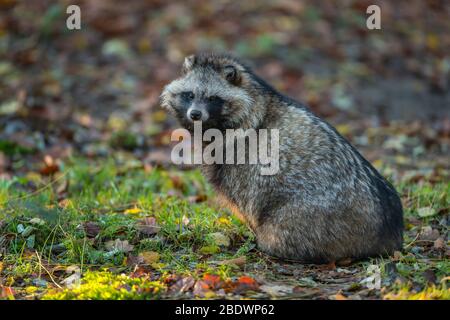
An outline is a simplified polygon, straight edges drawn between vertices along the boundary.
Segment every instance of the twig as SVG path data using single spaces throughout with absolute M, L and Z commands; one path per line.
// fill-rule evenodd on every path
M 51 274 L 48 270 L 42 263 L 42 261 L 38 252 L 37 251 L 36 249 L 35 252 L 38 259 L 39 264 L 47 273 L 52 281 L 58 288 L 62 289 L 62 287 L 56 282 Z
M 417 233 L 416 237 L 408 244 L 404 246 L 405 249 L 409 247 L 414 243 L 415 243 L 419 236 L 419 233 Z

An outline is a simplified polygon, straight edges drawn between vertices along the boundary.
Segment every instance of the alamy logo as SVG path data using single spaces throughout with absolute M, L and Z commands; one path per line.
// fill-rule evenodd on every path
M 66 19 L 66 25 L 69 30 L 80 30 L 81 28 L 81 10 L 79 6 L 77 5 L 71 5 L 67 7 L 66 12 L 66 13 L 71 15 Z
M 174 164 L 229 164 L 238 165 L 243 164 L 260 165 L 260 175 L 274 175 L 278 173 L 279 169 L 279 129 L 260 129 L 257 131 L 254 129 L 225 129 L 225 137 L 219 129 L 208 129 L 203 133 L 201 121 L 195 121 L 193 138 L 188 130 L 180 128 L 173 131 L 171 137 L 171 141 L 178 141 L 171 153 L 171 159 Z M 206 146 L 204 142 L 210 142 Z
M 371 5 L 367 7 L 366 13 L 371 15 L 366 19 L 366 25 L 369 30 L 380 29 L 381 29 L 381 8 L 377 5 Z

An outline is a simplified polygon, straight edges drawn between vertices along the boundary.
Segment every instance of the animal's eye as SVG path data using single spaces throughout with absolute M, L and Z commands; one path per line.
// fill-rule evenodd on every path
M 223 99 L 217 96 L 210 96 L 209 98 L 208 96 L 208 101 L 211 103 L 220 103 L 224 100 Z
M 190 91 L 188 92 L 183 92 L 182 91 L 181 96 L 184 100 L 188 100 L 189 101 L 194 99 L 194 95 L 192 91 L 191 93 Z

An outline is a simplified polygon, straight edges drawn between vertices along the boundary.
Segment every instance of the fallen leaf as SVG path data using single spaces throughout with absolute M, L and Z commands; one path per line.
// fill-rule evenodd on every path
M 199 251 L 200 253 L 205 255 L 210 254 L 214 254 L 219 252 L 220 251 L 219 247 L 214 245 L 215 246 L 205 246 L 200 248 Z
M 221 280 L 220 276 L 212 274 L 205 274 L 203 277 L 203 281 L 212 289 L 218 289 L 223 283 Z
M 339 266 L 348 266 L 352 264 L 352 259 L 350 258 L 344 258 L 346 259 L 342 259 L 336 262 L 336 265 Z
M 204 194 L 199 194 L 201 195 L 190 196 L 187 198 L 190 203 L 199 203 L 203 202 L 207 200 L 207 196 Z
M 195 284 L 193 290 L 193 294 L 200 297 L 211 298 L 215 296 L 217 296 L 216 295 L 215 291 L 219 290 L 223 285 L 224 283 L 220 278 L 218 275 L 209 274 L 205 274 L 202 280 L 198 280 Z
M 425 207 L 417 209 L 417 212 L 420 217 L 427 217 L 434 216 L 437 212 L 436 210 L 430 207 Z
M 437 282 L 437 278 L 435 272 L 432 270 L 428 269 L 422 273 L 423 278 L 425 279 L 428 284 L 436 284 Z
M 101 229 L 100 225 L 98 223 L 94 222 L 87 222 L 85 223 L 84 224 L 84 229 L 87 237 L 92 238 L 94 238 L 100 233 Z
M 230 241 L 229 237 L 228 237 L 222 233 L 218 232 L 214 233 L 209 234 L 209 236 L 217 246 L 223 246 L 227 247 L 230 245 Z
M 434 242 L 434 248 L 439 249 L 441 249 L 445 247 L 445 242 L 443 238 L 441 237 L 437 238 Z
M 182 219 L 182 223 L 185 227 L 186 226 L 190 223 L 190 219 L 185 215 L 183 215 Z
M 233 291 L 235 294 L 239 294 L 243 293 L 247 291 L 256 291 L 259 289 L 259 285 L 256 281 L 256 280 L 251 277 L 247 276 L 242 276 L 234 283 L 234 287 Z
M 246 257 L 247 256 L 241 256 L 237 258 L 220 261 L 217 263 L 220 265 L 232 265 L 241 266 L 245 264 L 247 260 Z
M 58 206 L 60 206 L 62 208 L 66 208 L 70 205 L 72 205 L 72 201 L 69 199 L 62 199 L 62 200 L 58 202 Z
M 131 208 L 124 211 L 125 214 L 138 214 L 142 212 L 142 210 L 136 207 L 132 208 Z
M 152 264 L 158 262 L 160 258 L 160 254 L 158 252 L 152 251 L 146 251 L 148 252 L 143 252 L 138 255 L 143 258 L 144 263 L 148 264 Z
M 79 285 L 81 281 L 81 274 L 79 273 L 75 273 L 73 274 L 61 281 L 61 283 L 69 288 L 72 288 Z
M 334 295 L 334 299 L 337 300 L 348 300 L 347 296 L 346 298 L 342 293 L 336 293 L 338 294 Z
M 395 251 L 393 257 L 393 261 L 400 261 L 400 260 L 402 257 L 402 253 L 399 251 Z
M 186 276 L 188 277 L 184 277 L 176 281 L 175 284 L 172 285 L 169 290 L 173 292 L 177 292 L 181 293 L 186 292 L 193 288 L 195 283 L 195 279 L 191 276 Z
M 33 224 L 42 225 L 46 224 L 45 223 L 45 221 L 39 218 L 32 218 L 29 222 Z
M 267 293 L 271 296 L 277 297 L 278 296 L 282 296 L 290 294 L 294 291 L 292 286 L 282 285 L 270 284 L 266 284 L 259 287 L 260 290 Z
M 140 265 L 144 263 L 144 260 L 142 256 L 138 256 L 132 255 L 131 254 L 126 257 L 126 264 L 133 267 L 137 265 Z
M 43 175 L 50 175 L 56 173 L 59 169 L 59 167 L 55 160 L 54 160 L 52 156 L 48 155 L 47 154 L 44 158 L 44 164 L 42 168 L 40 169 L 40 173 Z
M 420 240 L 433 241 L 437 240 L 440 236 L 440 234 L 438 230 L 428 226 L 425 227 L 424 226 L 420 232 L 419 237 Z
M 128 240 L 124 240 L 116 239 L 117 240 L 113 241 L 112 240 L 105 243 L 105 247 L 110 251 L 116 250 L 119 251 L 126 253 L 132 251 L 134 247 L 134 246 L 129 244 Z
M 72 288 L 79 285 L 81 282 L 81 270 L 79 266 L 75 265 L 72 265 L 68 267 L 67 266 L 66 273 L 74 273 L 61 281 L 61 283 L 69 288 Z
M 196 281 L 193 288 L 193 293 L 195 296 L 209 298 L 213 297 L 215 295 L 213 291 L 209 288 L 209 285 L 205 282 L 201 280 Z
M 25 289 L 26 293 L 28 294 L 32 294 L 39 290 L 40 289 L 35 286 L 27 286 Z
M 39 278 L 37 278 L 32 280 L 32 284 L 37 287 L 47 287 L 48 283 L 46 280 Z
M 0 298 L 3 299 L 15 300 L 14 294 L 15 296 L 15 292 L 12 287 L 6 286 L 0 286 Z
M 150 236 L 151 235 L 157 234 L 161 228 L 160 227 L 156 222 L 156 219 L 153 217 L 146 217 L 144 218 L 139 220 L 136 226 L 136 229 L 143 234 Z
M 319 270 L 335 270 L 336 268 L 336 263 L 337 262 L 333 261 L 327 264 L 321 265 L 319 266 Z

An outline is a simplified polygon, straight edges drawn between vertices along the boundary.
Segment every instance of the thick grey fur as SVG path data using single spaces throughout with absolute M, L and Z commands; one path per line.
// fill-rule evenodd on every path
M 258 246 L 263 252 L 276 257 L 315 263 L 326 263 L 350 258 L 354 260 L 393 253 L 402 248 L 403 214 L 401 202 L 395 189 L 358 151 L 329 124 L 314 114 L 302 104 L 279 93 L 257 76 L 246 66 L 230 55 L 201 54 L 185 58 L 182 76 L 166 86 L 161 96 L 161 104 L 176 115 L 184 127 L 192 129 L 191 123 L 186 116 L 186 110 L 192 102 L 181 101 L 181 92 L 194 92 L 196 103 L 201 103 L 209 113 L 209 119 L 204 122 L 204 128 L 244 128 L 275 128 L 280 130 L 280 172 L 272 176 L 260 175 L 260 165 L 225 165 L 215 164 L 202 166 L 202 173 L 214 187 L 218 195 L 233 212 L 246 222 L 256 235 Z M 205 102 L 209 96 L 219 96 L 223 102 L 218 110 Z

